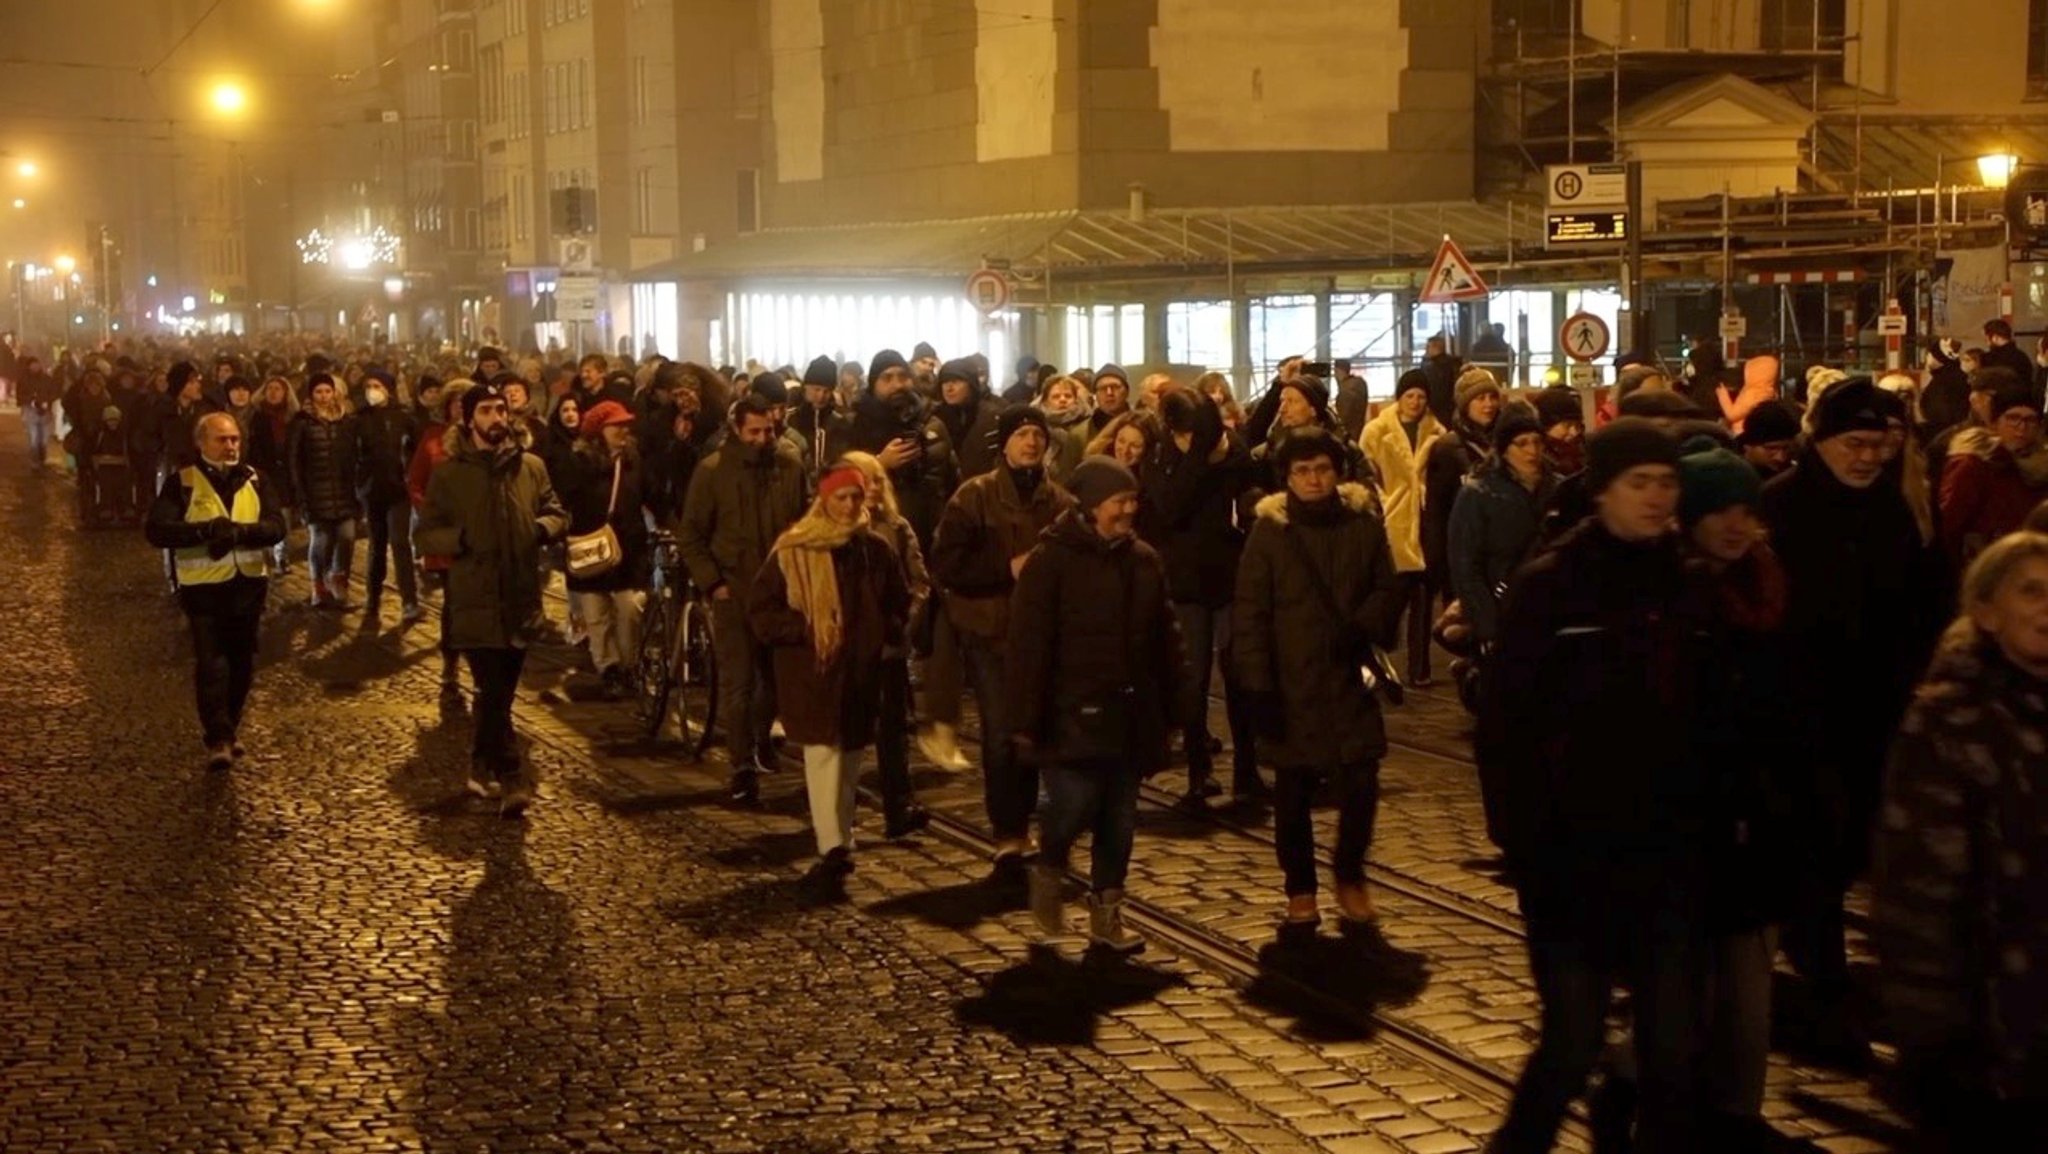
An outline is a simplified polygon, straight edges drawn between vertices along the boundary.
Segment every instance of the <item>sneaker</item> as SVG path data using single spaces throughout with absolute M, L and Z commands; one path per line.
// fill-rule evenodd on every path
M 525 773 L 518 773 L 504 781 L 499 798 L 499 816 L 510 819 L 521 817 L 534 799 L 535 792 L 531 777 Z
M 1145 944 L 1144 939 L 1124 925 L 1122 914 L 1124 895 L 1123 890 L 1106 890 L 1090 897 L 1090 940 L 1093 945 L 1116 954 L 1127 955 L 1141 952 Z
M 443 711 L 460 711 L 465 707 L 466 701 L 458 683 L 452 682 L 442 682 L 439 692 L 439 705 Z
M 734 771 L 728 783 L 728 796 L 736 803 L 750 806 L 759 804 L 758 772 L 750 767 L 744 767 Z
M 231 768 L 234 761 L 233 746 L 228 742 L 221 742 L 209 746 L 207 762 L 207 769 L 217 771 L 223 771 Z
M 423 617 L 423 608 L 416 602 L 405 604 L 401 613 L 401 626 L 410 626 L 419 622 Z
M 1049 938 L 1065 934 L 1062 886 L 1064 881 L 1063 871 L 1043 863 L 1037 863 L 1029 868 L 1029 901 L 1031 914 L 1038 929 Z
M 479 763 L 473 762 L 468 773 L 465 784 L 467 791 L 477 797 L 488 800 L 498 798 L 502 792 L 502 786 L 499 780 L 492 775 Z
M 1015 846 L 1000 846 L 994 855 L 990 880 L 991 884 L 1000 888 L 1018 888 L 1026 884 L 1028 867 L 1023 849 Z
M 855 864 L 849 847 L 838 846 L 827 852 L 821 860 L 821 865 L 827 873 L 840 878 L 850 875 L 855 871 Z
M 912 803 L 885 819 L 885 837 L 889 840 L 899 840 L 923 830 L 929 826 L 931 819 L 930 813 L 920 805 Z

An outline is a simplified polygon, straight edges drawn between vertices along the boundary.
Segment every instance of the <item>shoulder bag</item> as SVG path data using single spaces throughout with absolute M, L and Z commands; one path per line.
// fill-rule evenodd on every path
M 623 549 L 611 522 L 616 506 L 624 462 L 615 460 L 613 482 L 604 523 L 595 531 L 566 537 L 566 567 L 570 576 L 579 579 L 588 579 L 601 576 L 616 568 L 623 561 Z

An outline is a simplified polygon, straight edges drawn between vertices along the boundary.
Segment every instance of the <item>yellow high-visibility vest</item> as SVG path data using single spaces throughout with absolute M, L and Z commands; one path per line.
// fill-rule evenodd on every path
M 210 556 L 205 545 L 176 549 L 174 555 L 178 585 L 185 586 L 226 583 L 238 575 L 258 578 L 267 577 L 269 570 L 269 550 L 260 548 L 237 548 L 218 558 Z M 181 481 L 191 493 L 185 513 L 187 523 L 208 523 L 224 515 L 239 525 L 254 525 L 260 520 L 262 509 L 254 474 L 236 493 L 231 510 L 222 500 L 201 468 L 189 465 L 180 470 Z

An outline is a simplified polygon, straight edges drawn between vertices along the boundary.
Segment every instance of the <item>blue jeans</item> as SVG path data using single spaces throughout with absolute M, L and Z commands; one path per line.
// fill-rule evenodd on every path
M 33 406 L 23 408 L 22 414 L 26 430 L 31 468 L 41 468 L 46 462 L 48 446 L 52 438 L 55 425 L 55 415 L 53 411 L 39 409 Z
M 327 589 L 332 581 L 346 584 L 351 570 L 355 529 L 354 518 L 330 521 L 309 521 L 308 574 L 318 589 Z
M 1010 740 L 1010 704 L 1005 695 L 1004 658 L 993 642 L 963 633 L 960 637 L 960 656 L 976 699 L 980 720 L 985 803 L 994 837 L 1001 842 L 1028 838 L 1031 813 L 1036 806 L 1039 784 L 1037 767 L 1021 762 Z
M 1091 863 L 1091 889 L 1096 893 L 1123 889 L 1133 848 L 1141 774 L 1126 760 L 1096 760 L 1048 765 L 1042 771 L 1048 792 L 1041 818 L 1041 864 L 1065 870 L 1073 846 L 1083 832 L 1092 830 Z

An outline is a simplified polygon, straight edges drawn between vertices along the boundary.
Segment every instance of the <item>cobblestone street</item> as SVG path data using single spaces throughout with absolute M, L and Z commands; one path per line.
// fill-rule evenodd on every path
M 813 855 L 799 772 L 770 777 L 758 812 L 724 803 L 724 765 L 627 739 L 630 705 L 573 703 L 558 693 L 568 651 L 537 653 L 517 712 L 543 783 L 530 818 L 506 822 L 462 791 L 469 724 L 437 708 L 433 618 L 411 629 L 303 608 L 303 580 L 275 581 L 243 766 L 223 775 L 201 769 L 184 624 L 138 531 L 77 532 L 61 474 L 25 480 L 18 422 L 0 424 L 0 688 L 0 1151 L 668 1151 L 1327 1150 L 1345 1154 L 1452 1154 L 1479 1149 L 1503 1108 L 1498 1084 L 1529 1052 L 1535 1009 L 1511 894 L 1475 863 L 1486 851 L 1454 700 L 1438 691 L 1396 713 L 1376 862 L 1386 942 L 1275 942 L 1278 872 L 1260 814 L 1230 814 L 1238 829 L 1170 815 L 1158 794 L 1143 809 L 1131 892 L 1170 933 L 1127 965 L 1031 947 L 1018 904 L 982 884 L 987 862 L 963 839 L 938 832 L 884 845 L 872 806 L 848 903 L 814 905 L 796 880 Z M 1768 1112 L 1782 1129 L 1838 1154 L 1892 1150 L 1897 1126 L 1863 1082 L 1778 1059 Z M 927 804 L 979 827 L 979 776 L 919 768 Z

